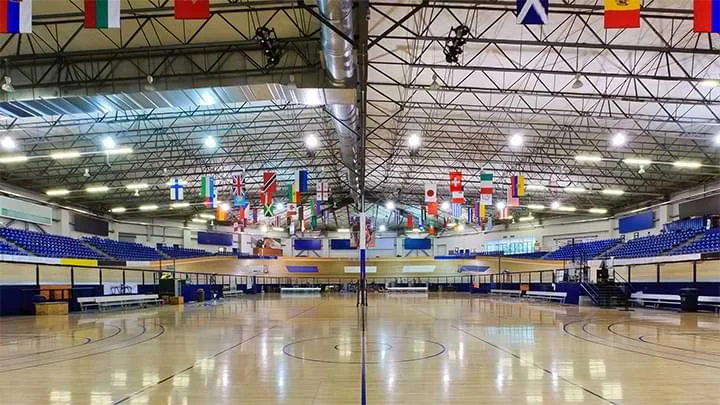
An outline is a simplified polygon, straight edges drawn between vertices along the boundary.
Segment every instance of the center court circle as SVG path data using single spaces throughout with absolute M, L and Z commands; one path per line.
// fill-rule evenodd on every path
M 446 350 L 445 346 L 440 343 L 428 340 L 404 337 L 390 337 L 370 336 L 365 343 L 365 364 L 371 364 L 411 362 L 429 359 L 443 354 Z M 328 337 L 312 338 L 296 341 L 283 346 L 283 354 L 296 359 L 315 362 L 342 364 L 362 364 L 362 349 L 360 337 L 351 338 L 336 336 Z

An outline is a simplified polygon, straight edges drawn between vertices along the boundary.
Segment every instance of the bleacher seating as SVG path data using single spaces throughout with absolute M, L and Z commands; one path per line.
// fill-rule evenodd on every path
M 159 247 L 159 250 L 172 258 L 178 258 L 176 259 L 197 257 L 206 256 L 210 256 L 213 254 L 201 249 L 193 249 L 180 247 L 168 246 Z
M 79 240 L 69 237 L 22 230 L 9 228 L 0 228 L 0 236 L 29 251 L 38 256 L 61 258 L 75 258 L 98 259 L 103 258 L 103 256 L 83 245 Z
M 156 250 L 150 247 L 137 243 L 111 240 L 97 237 L 87 237 L 83 240 L 112 257 L 121 260 L 158 260 L 164 258 Z
M 704 230 L 706 227 L 706 219 L 702 217 L 698 217 L 694 218 L 687 218 L 674 221 L 663 226 L 664 232 L 692 231 L 696 231 L 698 232 Z
M 484 252 L 477 252 L 473 254 L 476 256 L 503 256 L 505 252 L 501 251 L 486 251 Z
M 704 232 L 704 235 L 699 239 L 694 241 L 671 253 L 671 255 L 692 254 L 699 253 L 720 252 L 720 228 L 714 228 Z
M 587 242 L 583 242 L 572 244 L 567 244 L 550 253 L 546 258 L 549 259 L 561 260 L 582 259 L 588 260 L 592 259 L 613 247 L 619 243 L 621 239 L 606 239 Z
M 535 252 L 526 253 L 518 254 L 514 254 L 506 255 L 506 257 L 518 258 L 529 259 L 537 259 L 542 258 L 549 252 L 542 251 L 539 251 Z
M 682 230 L 684 231 L 669 232 L 637 238 L 628 241 L 617 249 L 612 252 L 609 256 L 613 256 L 617 258 L 627 258 L 650 257 L 661 255 L 683 243 L 697 234 L 698 230 Z
M 18 249 L 14 246 L 10 244 L 5 243 L 4 241 L 0 241 L 0 254 L 5 255 L 26 255 L 25 253 Z

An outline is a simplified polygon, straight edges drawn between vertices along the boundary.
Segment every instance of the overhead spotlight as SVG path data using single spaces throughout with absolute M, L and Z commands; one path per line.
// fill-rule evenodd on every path
M 146 91 L 153 92 L 151 91 L 156 91 L 156 90 L 153 83 L 154 83 L 154 77 L 151 75 L 147 75 L 146 80 L 147 83 L 143 86 L 143 89 Z
M 126 208 L 122 207 L 117 207 L 110 209 L 110 212 L 113 213 L 122 213 L 126 212 Z
M 712 79 L 707 79 L 700 81 L 699 84 L 704 87 L 716 87 L 720 85 L 720 81 Z
M 139 195 L 139 190 L 136 189 L 133 194 L 135 197 L 139 197 L 140 193 Z
M 496 204 L 496 208 L 499 210 L 502 210 L 506 208 L 506 203 L 502 201 L 501 201 Z
M 305 138 L 305 144 L 308 149 L 313 150 L 317 148 L 319 144 L 319 141 L 317 137 L 314 133 L 309 133 Z
M 84 171 L 84 172 L 83 176 L 86 177 L 90 177 L 90 173 L 89 168 L 85 168 Z
M 575 76 L 575 79 L 572 85 L 572 88 L 575 89 L 579 89 L 583 87 L 584 85 L 580 78 L 581 77 L 579 73 Z
M 285 209 L 285 205 L 283 203 L 279 202 L 276 205 L 276 209 L 279 211 L 283 211 Z
M 638 171 L 639 174 L 645 174 L 646 172 L 646 171 L 643 165 L 640 165 L 640 167 Z
M 555 210 L 559 209 L 559 208 L 561 205 L 559 201 L 553 201 L 551 205 L 551 209 Z
M 5 75 L 3 79 L 3 83 L 0 87 L 0 89 L 1 89 L 6 92 L 9 93 L 15 92 L 15 89 L 12 83 L 12 79 L 9 75 Z
M 445 201 L 441 203 L 441 209 L 444 211 L 448 211 L 450 208 L 450 203 L 446 201 Z
M 625 134 L 621 132 L 616 132 L 618 133 L 614 134 L 611 141 L 613 146 L 617 147 L 626 145 L 627 139 L 627 138 Z
M 576 157 L 575 155 L 575 160 L 579 162 L 600 162 L 604 159 L 600 156 L 590 155 L 577 155 Z
M 438 74 L 433 74 L 432 79 L 432 81 L 429 87 L 432 90 L 438 90 L 440 89 L 440 85 L 438 81 L 439 79 L 440 78 L 436 75 Z
M 103 147 L 106 149 L 112 149 L 116 147 L 116 143 L 112 137 L 108 136 L 102 140 Z
M 408 138 L 407 142 L 409 147 L 412 149 L 416 149 L 420 147 L 421 143 L 421 139 L 419 135 L 416 133 L 412 133 Z
M 378 229 L 379 229 L 380 232 L 385 232 L 387 229 L 385 225 L 380 225 Z
M 586 192 L 586 189 L 581 187 L 565 187 L 564 190 L 565 191 L 569 193 L 582 193 Z
M 17 147 L 16 143 L 13 138 L 9 136 L 4 136 L 0 142 L 0 145 L 3 149 L 8 150 L 13 150 Z
M 214 137 L 210 136 L 207 136 L 204 141 L 204 143 L 203 143 L 206 148 L 211 148 L 209 149 L 215 148 L 217 147 L 217 143 Z
M 262 26 L 257 28 L 254 38 L 260 45 L 262 49 L 262 52 L 266 62 L 265 69 L 276 66 L 279 62 L 282 55 L 282 48 L 278 45 L 277 36 L 273 28 L 269 28 Z
M 390 211 L 396 210 L 395 209 L 396 207 L 394 201 L 390 200 L 385 203 L 385 208 Z
M 523 145 L 524 140 L 522 135 L 518 133 L 512 135 L 509 139 L 509 143 L 511 147 L 518 147 Z
M 459 63 L 459 57 L 463 52 L 463 47 L 467 41 L 465 39 L 470 33 L 470 29 L 466 26 L 461 24 L 457 27 L 452 27 L 446 39 L 443 49 L 447 63 Z

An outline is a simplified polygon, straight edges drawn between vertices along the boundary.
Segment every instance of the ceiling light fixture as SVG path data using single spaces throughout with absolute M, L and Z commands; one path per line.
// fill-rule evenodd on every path
M 105 149 L 112 149 L 116 147 L 116 144 L 113 138 L 109 136 L 107 136 L 102 140 L 102 144 Z
M 117 207 L 110 209 L 110 212 L 113 213 L 122 213 L 126 212 L 126 208 L 122 207 Z
M 572 212 L 576 211 L 576 208 L 572 206 L 561 206 L 556 209 L 559 211 L 568 212 Z
M 4 136 L 0 142 L 0 145 L 3 149 L 8 150 L 13 150 L 17 147 L 16 143 L 13 138 L 9 136 Z
M 626 145 L 627 139 L 627 138 L 625 134 L 621 132 L 618 132 L 613 136 L 611 141 L 613 146 L 617 147 Z
M 69 190 L 65 189 L 52 189 L 54 190 L 50 190 L 46 191 L 46 195 L 51 196 L 62 196 L 67 195 L 71 192 Z
M 605 214 L 609 211 L 607 209 L 601 208 L 591 208 L 587 211 L 590 213 L 595 214 Z
M 704 79 L 699 82 L 700 85 L 704 87 L 717 87 L 719 84 L 720 86 L 720 81 L 712 79 Z
M 618 189 L 605 189 L 601 190 L 601 193 L 607 195 L 612 195 L 617 196 L 622 195 L 626 192 L 624 190 Z
M 27 156 L 23 155 L 16 155 L 14 156 L 6 156 L 0 157 L 0 163 L 6 164 L 11 163 L 18 163 L 25 162 L 29 159 Z
M 317 137 L 314 133 L 309 133 L 305 138 L 305 144 L 307 148 L 312 150 L 317 148 L 319 144 L 319 141 Z
M 0 87 L 0 89 L 1 89 L 6 92 L 9 93 L 15 92 L 15 89 L 12 83 L 12 79 L 9 75 L 5 75 L 3 79 L 3 83 Z
M 217 143 L 214 137 L 210 136 L 207 136 L 204 141 L 204 143 L 203 143 L 206 148 L 215 148 L 217 147 Z
M 432 77 L 432 81 L 429 87 L 432 90 L 438 90 L 440 89 L 440 85 L 438 81 L 439 79 L 440 78 L 436 75 L 438 74 L 433 74 Z
M 105 150 L 105 154 L 110 155 L 116 155 L 129 154 L 133 153 L 133 149 L 129 147 L 120 147 L 122 148 L 117 148 L 109 149 Z
M 394 201 L 390 200 L 385 203 L 385 208 L 390 211 L 396 210 L 395 209 L 396 207 Z
M 527 208 L 531 210 L 544 210 L 546 207 L 544 205 L 538 204 L 531 204 L 527 205 Z
M 407 142 L 409 147 L 412 149 L 416 149 L 420 147 L 421 143 L 421 139 L 419 135 L 416 133 L 412 133 L 408 138 Z
M 600 156 L 584 155 L 577 155 L 576 157 L 575 155 L 575 160 L 579 162 L 599 162 L 603 160 L 604 159 Z
M 143 205 L 139 206 L 139 210 L 142 211 L 153 211 L 158 209 L 159 207 L 158 205 L 150 204 L 148 205 Z
M 103 193 L 108 191 L 110 187 L 106 186 L 90 186 L 86 188 L 86 192 L 91 193 Z
M 154 84 L 154 78 L 152 75 L 148 74 L 146 77 L 146 82 L 147 82 L 143 87 L 145 91 L 150 91 L 148 92 L 156 91 Z
M 647 159 L 637 158 L 628 158 L 623 160 L 624 163 L 628 165 L 636 165 L 647 166 L 653 163 L 652 162 L 652 161 Z
M 127 184 L 126 187 L 129 190 L 133 190 L 148 189 L 149 187 L 150 186 L 146 183 L 133 183 L 131 184 Z
M 580 80 L 581 76 L 579 73 L 575 75 L 573 85 L 572 83 L 572 88 L 575 89 L 579 89 L 583 87 L 584 85 L 584 83 Z
M 675 161 L 674 163 L 673 161 L 673 166 L 677 168 L 693 169 L 697 169 L 702 167 L 702 163 L 694 161 Z
M 581 187 L 565 187 L 564 190 L 565 191 L 569 193 L 585 193 L 586 191 L 586 189 Z
M 523 137 L 521 134 L 517 133 L 512 135 L 509 139 L 509 143 L 511 147 L 519 147 L 523 145 L 524 141 Z
M 553 203 L 552 201 L 551 207 L 553 210 L 557 210 L 561 205 L 559 201 L 554 201 Z
M 547 186 L 543 185 L 539 185 L 529 184 L 525 186 L 525 189 L 529 191 L 545 191 L 547 188 Z
M 50 154 L 50 157 L 55 160 L 73 159 L 81 156 L 80 152 L 76 151 L 64 151 L 62 152 L 55 152 Z
M 172 208 L 186 208 L 190 206 L 190 203 L 188 202 L 175 202 L 177 203 L 173 203 L 169 206 Z

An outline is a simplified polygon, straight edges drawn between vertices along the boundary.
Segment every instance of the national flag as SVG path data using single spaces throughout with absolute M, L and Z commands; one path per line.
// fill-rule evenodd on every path
M 408 229 L 413 229 L 414 225 L 413 215 L 411 214 L 407 214 L 406 221 L 406 225 Z
M 301 193 L 308 192 L 308 170 L 304 169 L 296 170 L 295 179 L 295 188 L 296 192 Z
M 297 206 L 294 204 L 288 204 L 287 207 L 286 212 L 288 217 L 294 216 L 297 215 Z
M 480 204 L 479 214 L 478 219 L 478 224 L 481 224 L 487 218 L 486 207 L 485 205 Z
M 253 224 L 257 224 L 258 220 L 258 208 L 252 208 L 252 222 Z
M 426 209 L 425 207 L 421 207 L 419 222 L 419 227 L 421 228 L 425 227 L 424 226 L 427 222 L 427 214 Z
M 294 235 L 296 232 L 295 225 L 296 224 L 292 223 L 288 225 L 289 235 Z
M 317 216 L 313 215 L 314 216 L 311 216 L 310 224 L 311 230 L 313 230 L 317 229 L 318 225 L 317 220 Z
M 171 180 L 169 187 L 170 187 L 170 200 L 174 201 L 178 201 L 183 200 L 184 196 L 183 188 L 183 184 L 182 180 L 178 178 L 175 178 Z
M 321 202 L 317 200 L 314 200 L 312 205 L 313 213 L 316 216 L 320 216 L 321 214 Z
M 288 183 L 288 201 L 292 202 L 293 203 L 299 203 L 301 198 L 300 194 L 297 190 L 295 181 L 294 182 Z
M 226 212 L 220 204 L 216 209 L 216 220 L 219 221 L 226 221 L 227 219 L 227 210 Z
M 175 19 L 208 19 L 210 15 L 209 0 L 175 0 Z
M 467 207 L 466 212 L 466 223 L 471 224 L 473 221 L 473 208 L 471 207 Z
M 273 215 L 273 205 L 271 204 L 267 204 L 263 205 L 263 213 L 265 217 L 272 217 Z
M 451 193 L 458 192 L 462 192 L 463 190 L 462 177 L 462 172 L 458 171 L 451 171 L 450 174 L 450 191 Z
M 316 188 L 316 197 L 318 201 L 328 201 L 330 194 L 330 186 L 328 182 L 318 182 Z
M 452 203 L 452 216 L 455 218 L 461 218 L 462 216 L 462 204 L 458 203 Z
M 640 28 L 640 0 L 604 0 L 604 25 L 606 29 Z
M 265 193 L 269 193 L 271 194 L 277 192 L 277 178 L 276 173 L 272 172 L 263 172 L 263 183 L 261 187 L 261 192 Z
M 693 31 L 705 33 L 706 32 L 720 32 L 720 0 L 694 0 L 694 16 Z
M 462 204 L 465 202 L 464 193 L 463 191 L 453 191 L 451 197 L 451 202 L 454 203 Z
M 524 176 L 511 176 L 511 194 L 513 198 L 517 198 L 525 196 L 525 181 Z
M 244 224 L 248 223 L 247 222 L 247 213 L 245 207 L 240 207 L 238 211 L 238 220 Z
M 509 218 L 509 209 L 507 206 L 499 210 L 498 211 L 498 215 L 499 219 L 503 220 Z
M 428 203 L 437 202 L 437 193 L 436 184 L 427 183 L 426 185 L 425 183 L 425 203 Z
M 481 224 L 482 220 L 482 214 L 484 210 L 484 205 L 483 207 L 479 200 L 475 202 L 474 213 L 474 222 L 478 224 Z
M 428 215 L 437 216 L 438 214 L 438 203 L 436 202 L 432 202 L 427 204 L 427 211 Z
M 549 0 L 517 0 L 516 6 L 517 16 L 517 23 L 527 25 L 542 25 L 548 23 L 548 16 Z
M 232 185 L 233 195 L 239 196 L 243 194 L 244 191 L 245 193 L 246 187 L 246 183 L 244 178 L 243 175 L 233 175 L 232 178 Z
M 519 205 L 519 198 L 512 195 L 512 185 L 508 185 L 507 196 L 507 200 L 506 207 L 518 207 Z
M 120 28 L 120 0 L 84 0 L 84 10 L 85 14 L 84 25 L 85 28 Z
M 489 172 L 482 172 L 480 176 L 481 181 L 480 194 L 480 201 L 481 205 L 492 205 L 492 196 L 494 192 L 493 179 L 493 173 Z
M 215 208 L 215 198 L 216 198 L 214 182 L 214 176 L 201 176 L 201 184 L 200 195 L 203 199 L 205 208 Z
M 20 1 L 16 0 L 0 0 L 0 33 L 32 33 L 32 0 L 24 0 Z
M 273 198 L 272 193 L 262 193 L 261 191 L 260 198 L 260 204 L 263 205 L 269 205 L 273 203 Z

